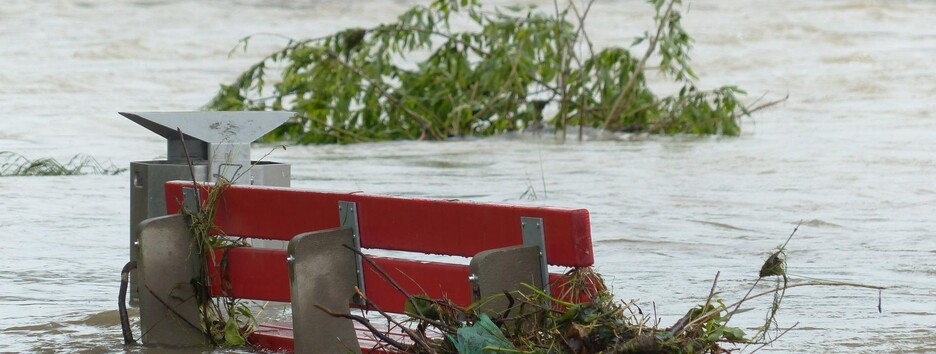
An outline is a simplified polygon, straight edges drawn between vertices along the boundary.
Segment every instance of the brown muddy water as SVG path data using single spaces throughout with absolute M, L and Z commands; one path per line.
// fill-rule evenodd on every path
M 440 142 L 400 142 L 338 146 L 291 147 L 274 153 L 271 159 L 292 164 L 295 187 L 587 208 L 591 211 L 596 262 L 620 299 L 637 299 L 644 310 L 653 308 L 664 325 L 670 324 L 705 297 L 718 270 L 723 298 L 731 302 L 743 295 L 769 251 L 783 241 L 800 219 L 803 225 L 789 246 L 789 272 L 798 276 L 883 285 L 883 312 L 878 314 L 878 291 L 849 288 L 798 288 L 790 290 L 779 314 L 780 326 L 798 325 L 766 351 L 776 352 L 936 352 L 936 36 L 936 3 L 929 1 L 694 1 L 684 21 L 697 40 L 693 57 L 702 88 L 732 83 L 750 91 L 748 99 L 790 97 L 789 101 L 746 121 L 744 135 L 733 138 L 691 137 L 589 137 L 588 142 L 559 144 L 553 138 L 522 135 Z M 218 88 L 259 57 L 284 44 L 275 37 L 257 38 L 246 54 L 227 55 L 239 38 L 254 33 L 275 33 L 298 38 L 325 34 L 349 26 L 366 26 L 390 19 L 407 7 L 406 1 L 182 1 L 4 0 L 0 7 L 0 150 L 65 160 L 80 152 L 127 167 L 129 161 L 155 159 L 165 152 L 160 138 L 116 115 L 116 111 L 197 110 Z M 122 346 L 116 310 L 119 270 L 127 260 L 129 176 L 0 177 L 0 352 L 157 352 Z M 649 9 L 640 1 L 598 1 L 590 21 L 590 36 L 600 45 L 625 45 L 649 27 Z M 754 310 L 734 318 L 736 325 L 748 328 L 759 325 L 769 300 L 750 302 Z M 532 188 L 537 200 L 520 197 Z M 271 149 L 257 145 L 254 157 Z M 551 1 L 519 1 L 551 6 Z

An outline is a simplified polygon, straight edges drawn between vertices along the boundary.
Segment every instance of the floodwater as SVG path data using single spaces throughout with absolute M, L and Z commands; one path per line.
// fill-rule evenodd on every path
M 748 100 L 790 97 L 788 101 L 746 120 L 742 137 L 589 137 L 585 143 L 524 135 L 439 142 L 398 142 L 344 146 L 297 146 L 273 153 L 270 159 L 293 164 L 294 187 L 589 208 L 597 265 L 622 300 L 639 298 L 638 304 L 668 326 L 705 298 L 718 271 L 720 295 L 730 303 L 744 295 L 769 251 L 784 241 L 799 221 L 804 222 L 788 246 L 789 272 L 798 276 L 887 286 L 878 313 L 878 291 L 858 288 L 803 287 L 789 290 L 777 320 L 782 327 L 797 326 L 766 350 L 777 352 L 936 352 L 936 43 L 936 3 L 929 1 L 841 1 L 695 0 L 684 22 L 697 41 L 693 55 L 702 88 L 734 84 L 749 91 Z M 349 26 L 367 26 L 388 20 L 406 8 L 405 1 L 278 1 L 70 0 L 46 1 L 4 0 L 0 8 L 0 151 L 15 151 L 32 158 L 53 157 L 66 160 L 78 152 L 126 167 L 130 161 L 155 159 L 166 152 L 159 137 L 117 115 L 116 111 L 195 110 L 207 101 L 219 86 L 284 42 L 276 37 L 256 37 L 247 53 L 227 54 L 240 37 L 256 33 L 274 33 L 296 38 L 319 36 Z M 116 312 L 119 271 L 128 258 L 128 176 L 0 177 L 0 352 L 124 352 Z M 626 45 L 650 26 L 647 5 L 639 1 L 598 1 L 590 16 L 590 36 L 599 45 Z M 753 310 L 736 317 L 735 324 L 747 328 L 759 325 L 770 300 L 750 302 Z M 271 148 L 256 146 L 255 158 Z M 531 1 L 551 9 L 552 1 Z M 536 200 L 520 197 L 532 189 Z

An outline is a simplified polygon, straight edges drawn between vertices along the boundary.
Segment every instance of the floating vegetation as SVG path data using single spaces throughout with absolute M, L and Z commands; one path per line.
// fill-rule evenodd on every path
M 64 164 L 52 158 L 44 158 L 32 160 L 20 154 L 8 151 L 0 152 L 0 176 L 59 176 L 92 174 L 105 175 L 115 175 L 123 172 L 127 170 L 126 168 L 119 168 L 110 163 L 106 164 L 102 163 L 94 158 L 86 155 L 76 155 Z
M 592 43 L 584 27 L 593 1 L 582 7 L 570 0 L 562 10 L 557 0 L 554 10 L 520 6 L 484 9 L 478 0 L 432 0 L 428 6 L 414 6 L 392 22 L 369 28 L 352 28 L 319 38 L 294 40 L 249 68 L 231 83 L 224 85 L 205 107 L 211 110 L 288 110 L 298 112 L 295 118 L 265 136 L 266 141 L 291 140 L 300 143 L 341 143 L 403 139 L 438 140 L 456 136 L 484 136 L 515 131 L 537 131 L 551 125 L 564 141 L 568 128 L 577 127 L 580 141 L 585 127 L 608 131 L 668 134 L 740 134 L 739 118 L 780 101 L 771 102 L 748 108 L 737 97 L 746 93 L 733 85 L 707 90 L 698 89 L 689 54 L 694 40 L 681 25 L 682 0 L 652 0 L 654 27 L 629 46 L 597 47 Z M 651 91 L 646 78 L 649 70 L 674 83 L 677 89 L 670 95 L 661 96 Z M 469 24 L 469 30 L 455 31 L 450 25 L 450 17 Z M 634 54 L 631 50 L 640 43 L 647 45 L 644 53 Z M 251 36 L 238 43 L 246 50 Z
M 727 325 L 730 314 L 730 305 L 726 305 L 712 293 L 704 304 L 691 309 L 684 317 L 668 328 L 660 327 L 650 312 L 646 312 L 633 301 L 625 302 L 616 300 L 603 284 L 601 277 L 590 268 L 579 268 L 566 273 L 566 289 L 578 289 L 553 297 L 538 289 L 530 287 L 529 296 L 519 292 L 502 293 L 491 297 L 506 297 L 511 305 L 504 313 L 490 314 L 479 311 L 478 305 L 492 299 L 486 298 L 466 308 L 460 307 L 447 300 L 431 300 L 420 297 L 411 297 L 411 303 L 419 303 L 423 311 L 407 311 L 411 317 L 406 323 L 417 330 L 407 332 L 413 338 L 410 345 L 384 337 L 384 345 L 407 353 L 577 353 L 727 353 L 726 346 L 751 343 L 742 329 Z M 590 300 L 578 303 L 562 300 L 582 297 Z M 361 321 L 367 321 L 362 317 L 332 314 Z
M 198 295 L 202 329 L 210 343 L 216 346 L 235 347 L 245 345 L 247 336 L 252 332 L 256 322 L 251 310 L 242 300 L 231 297 L 211 297 L 212 283 L 206 268 L 202 266 L 201 273 L 196 281 L 196 291 Z M 198 210 L 183 210 L 189 218 L 197 249 L 197 254 L 207 258 L 205 262 L 226 266 L 227 251 L 233 248 L 248 246 L 244 238 L 228 237 L 214 225 L 216 205 L 231 182 L 222 177 L 212 186 L 196 183 L 200 194 L 207 194 L 205 200 L 198 205 Z M 229 285 L 226 280 L 222 278 L 221 292 L 229 292 Z
M 778 285 L 773 289 L 752 295 L 750 290 L 742 299 L 727 305 L 717 291 L 718 273 L 703 304 L 691 308 L 684 316 L 668 327 L 661 326 L 654 310 L 642 309 L 634 300 L 627 302 L 616 300 L 598 275 L 590 268 L 575 269 L 566 274 L 562 288 L 568 289 L 565 293 L 551 296 L 538 289 L 530 287 L 526 295 L 520 292 L 503 293 L 491 297 L 506 297 L 510 305 L 501 313 L 490 314 L 480 311 L 480 305 L 492 298 L 483 299 L 464 309 L 447 300 L 432 300 L 404 293 L 409 299 L 406 322 L 415 330 L 406 331 L 413 341 L 408 344 L 383 336 L 370 326 L 384 346 L 408 353 L 480 354 L 485 353 L 722 353 L 745 351 L 752 346 L 754 352 L 772 343 L 793 327 L 780 329 L 774 318 L 786 289 L 805 286 L 841 286 L 884 289 L 878 286 L 832 281 L 810 281 L 791 284 L 786 276 L 785 243 L 768 256 L 751 291 L 761 279 L 778 277 Z M 768 311 L 766 323 L 751 336 L 739 327 L 730 326 L 729 322 L 742 305 L 753 299 L 773 295 L 774 300 Z M 333 314 L 359 321 L 367 321 L 364 317 Z M 581 298 L 586 301 L 568 301 Z M 380 312 L 390 320 L 390 315 Z M 771 331 L 778 333 L 769 337 Z

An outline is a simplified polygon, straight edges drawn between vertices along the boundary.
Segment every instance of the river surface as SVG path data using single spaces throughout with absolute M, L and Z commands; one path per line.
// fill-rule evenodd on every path
M 777 319 L 782 327 L 797 326 L 766 350 L 773 352 L 936 352 L 936 24 L 936 1 L 841 1 L 695 0 L 683 22 L 695 39 L 694 64 L 703 89 L 732 83 L 749 91 L 748 100 L 790 97 L 788 101 L 745 120 L 741 137 L 587 137 L 586 142 L 559 143 L 550 136 L 519 135 L 438 142 L 397 142 L 343 146 L 295 146 L 273 153 L 269 159 L 291 164 L 294 187 L 584 208 L 590 209 L 597 266 L 621 300 L 635 299 L 667 326 L 704 300 L 718 271 L 721 295 L 728 303 L 739 299 L 752 283 L 766 255 L 803 222 L 788 248 L 791 275 L 885 286 L 880 314 L 876 289 L 803 287 L 789 290 Z M 239 38 L 256 33 L 274 33 L 296 38 L 320 36 L 348 26 L 368 26 L 391 19 L 407 7 L 407 1 L 331 1 L 5 0 L 0 3 L 0 151 L 15 151 L 32 158 L 53 157 L 66 160 L 80 152 L 120 166 L 165 155 L 163 139 L 117 115 L 117 111 L 196 110 L 241 70 L 285 42 L 275 37 L 258 37 L 246 52 L 227 56 Z M 129 176 L 0 177 L 0 352 L 121 352 L 123 348 L 116 314 L 119 271 L 128 258 Z M 648 6 L 639 1 L 598 1 L 590 16 L 590 36 L 599 45 L 626 45 L 650 26 Z M 770 300 L 750 302 L 754 310 L 735 317 L 735 325 L 750 328 L 760 324 Z M 271 148 L 255 146 L 255 159 Z M 552 1 L 532 1 L 550 9 Z

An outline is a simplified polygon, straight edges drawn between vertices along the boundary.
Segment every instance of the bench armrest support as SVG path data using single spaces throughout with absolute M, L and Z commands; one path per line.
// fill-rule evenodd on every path
M 531 245 L 521 245 L 495 249 L 479 252 L 471 261 L 469 266 L 471 274 L 472 301 L 486 300 L 479 308 L 485 313 L 493 317 L 500 317 L 508 308 L 509 301 L 504 297 L 487 297 L 508 292 L 518 292 L 529 295 L 533 291 L 521 284 L 526 283 L 540 289 L 544 288 L 541 273 L 541 259 L 539 246 Z
M 295 349 L 297 353 L 361 353 L 353 324 L 350 319 L 333 317 L 315 306 L 318 305 L 333 313 L 350 314 L 349 304 L 356 293 L 357 278 L 355 254 L 342 245 L 354 247 L 353 230 L 349 228 L 339 228 L 299 234 L 288 243 L 288 263 L 292 313 L 294 333 L 302 333 L 295 337 Z
M 203 256 L 195 253 L 197 249 L 189 226 L 184 216 L 180 214 L 171 215 L 147 219 L 140 223 L 138 269 L 142 282 L 140 289 L 140 319 L 144 344 L 177 347 L 207 346 L 207 338 L 201 329 L 200 313 L 192 280 L 197 279 L 202 266 Z

